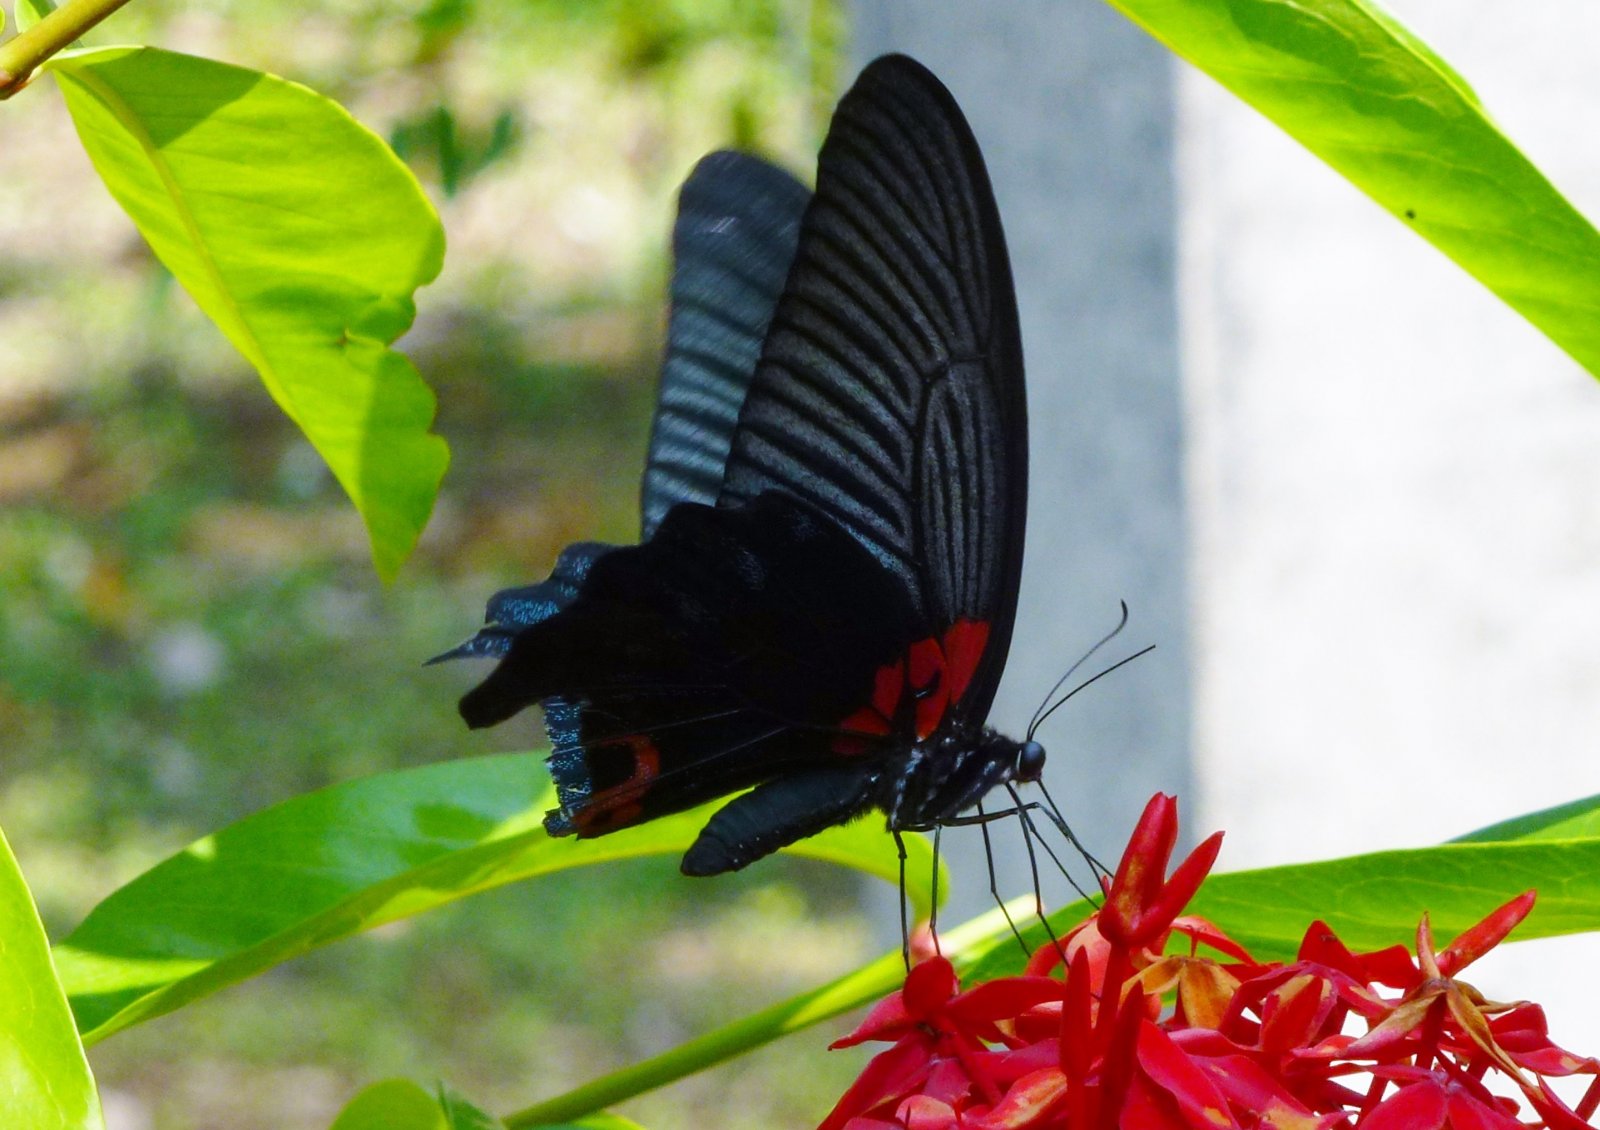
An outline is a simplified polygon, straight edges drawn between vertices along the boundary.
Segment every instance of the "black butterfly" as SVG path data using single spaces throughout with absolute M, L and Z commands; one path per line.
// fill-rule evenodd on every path
M 980 151 L 953 97 L 925 67 L 901 55 L 872 62 L 839 104 L 820 155 L 814 195 L 787 173 L 746 154 L 715 152 L 698 164 L 681 191 L 668 343 L 642 494 L 643 544 L 627 548 L 583 542 L 566 548 L 547 581 L 495 595 L 480 633 L 444 657 L 499 656 L 499 665 L 460 705 L 473 728 L 501 722 L 536 701 L 543 705 L 559 805 L 544 821 L 551 835 L 598 836 L 753 786 L 713 815 L 681 863 L 694 876 L 737 869 L 783 846 L 877 807 L 895 831 L 946 825 L 999 784 L 1039 778 L 1045 755 L 1038 742 L 1010 740 L 984 725 L 1012 636 L 1024 537 L 1028 435 L 1019 328 L 1004 236 Z

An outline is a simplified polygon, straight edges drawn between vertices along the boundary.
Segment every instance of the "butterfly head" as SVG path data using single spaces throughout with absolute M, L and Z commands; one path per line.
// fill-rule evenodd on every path
M 1014 775 L 1013 779 L 1024 782 L 1038 782 L 1042 777 L 1047 757 L 1046 751 L 1042 744 L 1035 740 L 1031 739 L 1021 742 L 1017 750 Z

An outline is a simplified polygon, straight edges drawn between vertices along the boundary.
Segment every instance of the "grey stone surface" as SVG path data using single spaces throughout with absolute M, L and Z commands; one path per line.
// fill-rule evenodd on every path
M 1228 828 L 1224 865 L 1240 867 L 1431 843 L 1495 821 L 1600 790 L 1600 387 L 1514 312 L 1266 122 L 1202 76 L 1186 71 L 1178 81 L 1183 347 L 1188 422 L 1196 755 L 1205 825 Z M 1500 124 L 1589 216 L 1600 215 L 1600 81 L 1593 68 L 1600 7 L 1580 0 L 1392 0 L 1391 9 L 1463 73 Z M 1492 998 L 1533 997 L 1551 1005 L 1555 1037 L 1584 1048 L 1600 1044 L 1600 1031 L 1576 1032 L 1581 1013 L 1562 977 L 1596 942 L 1581 938 L 1508 949 L 1470 975 Z

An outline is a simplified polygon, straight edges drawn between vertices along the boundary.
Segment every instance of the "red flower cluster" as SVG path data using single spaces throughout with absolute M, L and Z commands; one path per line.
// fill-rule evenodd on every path
M 1425 917 L 1419 927 L 1415 961 L 1403 945 L 1368 954 L 1352 954 L 1321 921 L 1311 924 L 1294 963 L 1258 962 L 1208 921 L 1179 915 L 1209 871 L 1220 847 L 1221 833 L 1206 840 L 1166 879 L 1177 832 L 1176 802 L 1159 794 L 1149 803 L 1100 909 L 1055 947 L 1036 953 L 1022 976 L 991 981 L 961 992 L 950 962 L 937 956 L 911 969 L 903 989 L 880 1003 L 837 1048 L 874 1040 L 894 1044 L 872 1060 L 819 1130 L 1471 1130 L 1586 1127 L 1600 1100 L 1600 1060 L 1574 1056 L 1550 1042 L 1542 1009 L 1530 1003 L 1492 1003 L 1456 976 L 1508 934 L 1533 908 L 1532 891 L 1511 901 L 1438 951 Z M 1596 1075 L 1575 1111 L 1550 1090 L 1548 1077 Z M 1189 954 L 1166 954 L 1173 933 L 1189 938 Z M 1227 960 L 1198 955 L 1202 944 Z M 1525 1107 L 1537 1121 L 1517 1121 Z

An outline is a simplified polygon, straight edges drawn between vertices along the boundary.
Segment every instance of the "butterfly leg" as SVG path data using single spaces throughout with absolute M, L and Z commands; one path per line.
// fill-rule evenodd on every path
M 935 955 L 943 956 L 939 941 L 937 920 L 940 897 L 939 886 L 939 870 L 942 827 L 935 827 L 933 835 L 933 854 L 929 929 Z
M 988 827 L 989 819 L 984 812 L 980 800 L 978 808 L 978 819 L 974 821 L 979 826 L 983 841 L 991 895 L 1004 916 L 1011 931 L 1025 954 L 1031 956 L 1031 951 L 1022 936 L 1005 903 L 998 890 L 998 884 L 992 843 Z M 1010 814 L 1008 810 L 994 816 L 1002 816 Z
M 906 876 L 907 854 L 902 836 L 899 830 L 891 829 L 897 850 L 899 866 L 899 876 L 898 889 L 900 922 L 902 934 L 902 957 L 908 975 L 911 968 L 909 932 L 907 909 Z
M 1098 886 L 1100 881 L 1111 877 L 1111 871 L 1085 847 L 1070 827 L 1060 809 L 1049 793 L 1042 779 L 1036 782 L 1047 803 L 1039 807 L 1089 866 Z M 1092 903 L 1094 898 L 1085 895 Z
M 941 822 L 938 826 L 951 827 L 977 825 L 982 826 L 1003 819 L 1018 815 L 1025 810 L 1035 810 L 1041 807 L 1038 802 L 1027 802 L 1018 807 L 1010 807 L 990 813 L 982 812 L 980 803 L 980 811 L 974 815 L 950 818 Z M 919 826 L 913 830 L 931 830 Z
M 1034 846 L 1038 833 L 1027 810 L 1013 786 L 1007 783 L 1005 787 L 1012 799 L 1017 812 L 1030 867 L 1035 897 L 1035 914 L 1057 951 L 1065 958 L 1064 950 L 1044 912 L 1037 857 Z M 1041 839 L 1041 843 L 1054 860 L 1054 854 Z M 1061 863 L 1056 859 L 1058 868 Z

